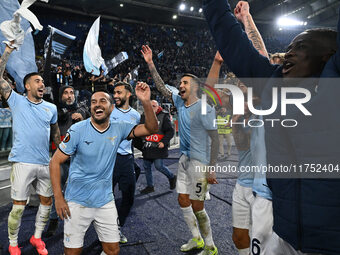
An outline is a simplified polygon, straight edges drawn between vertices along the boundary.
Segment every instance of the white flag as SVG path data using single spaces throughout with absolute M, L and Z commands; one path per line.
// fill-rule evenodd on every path
M 83 58 L 84 64 L 86 71 L 95 75 L 100 75 L 100 71 L 99 69 L 102 64 L 104 64 L 104 59 L 103 59 L 101 54 L 101 50 L 98 44 L 99 31 L 100 27 L 100 18 L 99 16 L 93 24 L 89 32 L 85 42 L 83 53 Z

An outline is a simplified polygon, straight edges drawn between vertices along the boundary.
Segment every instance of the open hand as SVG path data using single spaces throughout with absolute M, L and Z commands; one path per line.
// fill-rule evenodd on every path
M 145 61 L 149 64 L 153 62 L 152 59 L 152 51 L 148 45 L 143 45 L 142 48 L 141 52 L 143 56 Z

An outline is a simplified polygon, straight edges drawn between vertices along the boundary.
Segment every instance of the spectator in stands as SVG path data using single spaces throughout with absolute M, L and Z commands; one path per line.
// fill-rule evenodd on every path
M 144 168 L 146 177 L 147 185 L 141 192 L 142 194 L 146 194 L 154 192 L 154 188 L 152 172 L 152 164 L 154 164 L 155 168 L 164 175 L 168 178 L 171 190 L 175 189 L 177 177 L 164 165 L 163 159 L 168 158 L 168 148 L 170 144 L 170 141 L 174 134 L 174 130 L 170 120 L 169 113 L 163 110 L 156 100 L 151 100 L 152 106 L 158 120 L 159 126 L 159 130 L 157 133 L 142 139 L 142 143 L 143 163 Z M 145 118 L 144 113 L 141 117 L 141 123 L 145 123 Z

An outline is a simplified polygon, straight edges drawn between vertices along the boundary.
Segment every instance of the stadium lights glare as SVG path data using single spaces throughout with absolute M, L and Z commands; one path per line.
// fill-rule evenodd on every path
M 177 19 L 177 15 L 173 15 L 172 17 L 173 19 Z
M 179 9 L 180 11 L 184 11 L 186 8 L 186 6 L 183 2 L 181 5 L 180 3 Z
M 125 6 L 121 3 L 120 6 L 121 7 Z
M 199 10 L 199 13 L 203 13 L 201 12 L 203 11 L 201 7 Z
M 277 20 L 277 22 L 278 26 L 283 27 L 287 27 L 302 26 L 306 26 L 307 24 L 307 22 L 304 22 L 299 20 L 286 17 L 282 17 Z
M 190 8 L 190 11 L 194 11 L 194 7 L 192 5 Z

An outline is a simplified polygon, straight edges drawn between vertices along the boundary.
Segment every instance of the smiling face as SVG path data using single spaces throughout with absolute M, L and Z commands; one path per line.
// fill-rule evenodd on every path
M 39 75 L 33 75 L 27 79 L 25 85 L 25 87 L 27 91 L 27 95 L 29 99 L 36 101 L 40 101 L 43 97 L 44 92 L 45 88 L 44 82 L 41 76 Z
M 102 124 L 108 121 L 109 121 L 110 115 L 113 109 L 113 105 L 110 99 L 110 96 L 105 92 L 96 92 L 92 95 L 91 100 L 91 117 L 93 121 L 97 124 Z
M 114 89 L 114 97 L 115 105 L 119 108 L 123 107 L 126 103 L 127 102 L 129 101 L 129 96 L 130 98 L 131 94 L 127 89 L 126 91 L 125 86 L 121 85 L 123 86 L 116 86 Z
M 320 75 L 322 71 L 325 64 L 331 55 L 331 49 L 323 40 L 317 33 L 309 32 L 307 31 L 300 34 L 296 37 L 288 47 L 284 59 L 282 72 L 283 78 L 296 78 L 311 77 L 316 75 Z
M 198 84 L 194 81 L 192 77 L 188 76 L 181 77 L 179 89 L 179 94 L 184 101 L 187 101 L 192 93 L 193 97 L 197 95 Z

